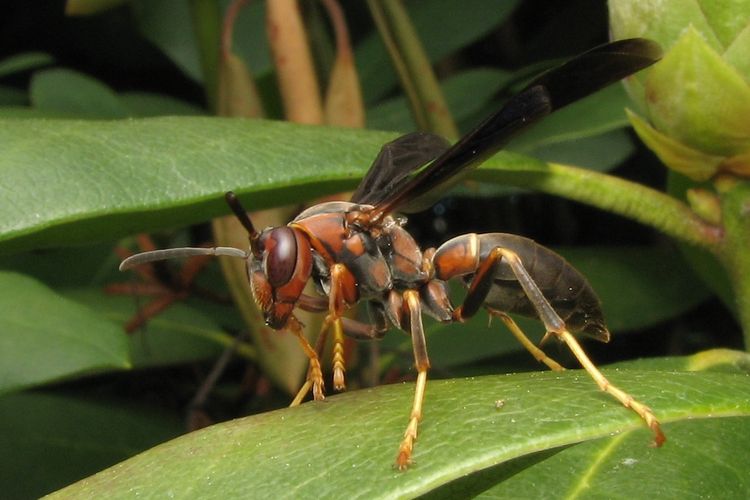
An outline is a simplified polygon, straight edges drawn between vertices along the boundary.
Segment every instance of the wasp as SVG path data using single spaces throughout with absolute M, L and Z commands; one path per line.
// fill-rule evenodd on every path
M 528 338 L 508 314 L 513 313 L 538 318 L 547 330 L 542 342 L 553 337 L 566 344 L 599 387 L 639 415 L 654 434 L 654 445 L 660 446 L 666 439 L 652 410 L 609 382 L 591 361 L 572 334 L 584 334 L 607 342 L 610 336 L 602 312 L 600 301 L 585 277 L 558 254 L 522 236 L 504 233 L 464 234 L 424 251 L 404 227 L 405 218 L 393 215 L 456 179 L 457 175 L 477 166 L 502 148 L 510 138 L 552 112 L 655 63 L 662 56 L 658 44 L 645 39 L 627 39 L 598 46 L 537 77 L 491 116 L 453 145 L 436 135 L 420 132 L 407 134 L 384 145 L 349 201 L 324 202 L 306 209 L 285 226 L 257 230 L 233 192 L 226 193 L 227 203 L 249 234 L 249 250 L 226 247 L 165 249 L 141 253 L 125 259 L 120 266 L 121 271 L 146 262 L 199 255 L 226 256 L 245 260 L 253 296 L 269 327 L 294 333 L 309 359 L 308 378 L 292 404 L 298 404 L 311 389 L 314 400 L 324 400 L 324 379 L 318 353 L 305 338 L 301 322 L 295 317 L 294 308 L 326 314 L 321 335 L 334 331 L 333 388 L 345 389 L 344 334 L 359 339 L 380 339 L 392 324 L 410 334 L 417 373 L 414 398 L 407 426 L 397 454 L 396 466 L 403 471 L 411 464 L 430 366 L 422 320 L 423 312 L 443 322 L 462 322 L 484 308 L 491 317 L 498 317 L 535 358 L 555 370 L 563 369 Z M 448 296 L 447 282 L 453 278 L 463 280 L 467 292 L 461 304 L 454 307 Z M 343 317 L 347 308 L 364 301 L 370 312 L 370 323 Z M 315 296 L 302 292 L 311 279 L 320 293 Z

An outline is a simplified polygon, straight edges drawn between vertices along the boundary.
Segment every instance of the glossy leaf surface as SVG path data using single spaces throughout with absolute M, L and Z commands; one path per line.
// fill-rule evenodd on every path
M 336 396 L 323 401 L 220 424 L 163 444 L 60 492 L 60 498 L 83 498 L 105 493 L 113 499 L 134 494 L 149 495 L 172 494 L 218 498 L 246 491 L 262 497 L 388 498 L 413 496 L 435 490 L 448 482 L 510 460 L 581 442 L 597 443 L 596 448 L 629 436 L 642 445 L 631 448 L 634 460 L 648 460 L 662 452 L 648 447 L 650 436 L 637 417 L 597 390 L 587 375 L 573 370 L 563 374 L 537 373 L 428 382 L 425 412 L 413 467 L 403 474 L 391 468 L 412 398 L 412 384 L 393 385 Z M 750 421 L 750 385 L 745 374 L 638 371 L 621 369 L 607 371 L 613 382 L 625 387 L 655 409 L 670 440 L 663 449 L 667 454 L 672 439 L 687 445 L 693 435 L 688 420 L 700 418 L 720 423 L 729 416 L 747 432 Z M 716 456 L 736 457 L 738 443 L 732 438 L 714 444 Z M 660 485 L 661 476 L 651 475 L 650 491 L 657 496 L 669 493 L 672 484 Z M 621 488 L 643 488 L 641 476 L 622 478 Z M 673 464 L 687 473 L 696 463 Z M 549 489 L 557 482 L 556 474 L 549 474 Z
M 126 339 L 120 326 L 105 319 L 92 310 L 60 296 L 39 282 L 24 275 L 2 271 L 0 275 L 0 394 L 23 388 L 99 371 L 128 368 L 130 364 Z

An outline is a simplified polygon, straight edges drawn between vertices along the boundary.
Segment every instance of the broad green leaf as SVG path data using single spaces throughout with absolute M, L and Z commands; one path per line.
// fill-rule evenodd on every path
M 26 393 L 0 397 L 0 480 L 4 498 L 37 498 L 127 458 L 158 443 L 174 437 L 183 432 L 182 422 L 173 416 L 135 407 L 132 403 L 121 401 L 87 401 L 82 398 L 44 393 Z
M 629 104 L 629 100 L 621 85 L 612 85 L 588 97 L 563 108 L 532 127 L 529 131 L 518 136 L 509 143 L 508 149 L 549 161 L 579 166 L 599 171 L 609 170 L 623 162 L 633 151 L 634 147 L 630 138 L 623 129 L 629 125 L 624 111 Z
M 169 365 L 190 362 L 217 357 L 226 348 L 234 344 L 234 339 L 222 330 L 213 317 L 208 316 L 196 309 L 181 303 L 176 303 L 152 319 L 140 330 L 129 336 L 122 329 L 120 333 L 128 339 L 131 361 L 134 368 Z M 138 313 L 138 307 L 146 304 L 149 297 L 142 297 L 137 303 L 134 297 L 118 296 L 107 296 L 100 290 L 83 289 L 63 291 L 65 296 L 95 309 L 104 317 L 119 325 L 123 325 Z M 255 350 L 246 343 L 242 343 L 238 347 L 242 356 L 253 358 Z
M 411 497 L 432 491 L 461 477 L 513 459 L 582 442 L 605 444 L 631 435 L 641 446 L 632 448 L 630 458 L 644 461 L 661 451 L 649 448 L 650 433 L 635 415 L 598 390 L 588 376 L 580 372 L 537 373 L 428 382 L 424 414 L 412 469 L 402 473 L 391 468 L 411 405 L 413 386 L 405 383 L 331 397 L 328 401 L 263 414 L 217 425 L 168 442 L 58 492 L 53 498 L 89 498 L 106 494 L 110 499 L 138 495 L 222 498 L 246 491 L 258 497 L 289 498 L 382 498 Z M 721 423 L 726 416 L 740 422 L 744 433 L 750 428 L 750 386 L 747 375 L 623 370 L 607 370 L 609 378 L 654 408 L 670 440 L 690 440 L 690 420 L 701 418 Z M 737 456 L 737 442 L 732 435 L 712 444 L 712 454 L 728 460 Z M 696 463 L 674 462 L 672 471 L 687 474 Z M 661 490 L 656 483 L 655 497 L 668 495 L 672 490 Z M 550 490 L 560 479 L 554 474 L 547 482 Z M 631 491 L 637 491 L 639 477 L 628 483 Z
M 673 422 L 669 426 L 670 442 L 661 449 L 644 448 L 642 438 L 635 433 L 623 433 L 611 439 L 592 441 L 515 460 L 475 474 L 439 490 L 434 497 L 450 497 L 460 491 L 462 496 L 487 499 L 552 498 L 593 498 L 626 499 L 640 496 L 640 491 L 666 499 L 684 491 L 685 498 L 745 498 L 750 490 L 750 477 L 742 471 L 744 464 L 737 463 L 750 445 L 750 420 L 746 417 Z
M 63 69 L 52 69 L 35 73 L 32 79 L 30 87 L 30 96 L 33 107 L 46 113 L 57 114 L 62 114 L 74 117 L 96 118 L 103 119 L 128 117 L 128 111 L 115 92 L 104 84 L 93 78 L 71 70 Z
M 0 394 L 71 377 L 108 370 L 126 369 L 130 366 L 125 338 L 120 327 L 110 322 L 92 310 L 58 295 L 39 282 L 21 274 L 0 271 Z
M 54 59 L 48 54 L 41 52 L 26 52 L 5 58 L 0 63 L 0 77 L 4 77 L 8 75 L 30 70 L 53 63 Z
M 394 134 L 304 126 L 270 121 L 190 117 L 103 121 L 0 120 L 0 176 L 4 181 L 0 189 L 0 240 L 4 250 L 83 243 L 113 239 L 137 232 L 207 220 L 216 215 L 228 213 L 223 201 L 223 192 L 232 189 L 243 195 L 249 209 L 298 202 L 353 186 L 375 156 L 381 145 Z
M 117 269 L 120 259 L 113 250 L 113 244 L 108 242 L 101 244 L 89 244 L 80 246 L 40 250 L 7 255 L 0 255 L 0 269 L 17 272 L 38 280 L 55 289 L 66 288 L 86 287 L 90 286 L 102 288 L 106 282 L 124 279 L 122 274 Z

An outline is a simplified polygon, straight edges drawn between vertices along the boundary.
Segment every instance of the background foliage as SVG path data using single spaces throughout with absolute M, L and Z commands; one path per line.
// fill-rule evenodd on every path
M 211 261 L 187 292 L 178 286 L 181 263 L 158 268 L 148 282 L 165 293 L 182 292 L 181 299 L 128 337 L 122 327 L 150 299 L 107 295 L 104 288 L 130 279 L 117 273 L 118 249 L 136 249 L 135 232 L 151 231 L 158 247 L 206 243 L 213 240 L 207 220 L 227 213 L 220 195 L 232 188 L 254 209 L 296 205 L 355 186 L 383 142 L 415 127 L 385 50 L 364 3 L 346 6 L 368 131 L 213 117 L 211 96 L 194 15 L 206 1 L 135 1 L 82 17 L 65 17 L 63 2 L 7 7 L 0 25 L 0 379 L 0 483 L 5 498 L 28 498 L 51 492 L 142 452 L 147 452 L 59 493 L 63 496 L 166 494 L 225 496 L 247 490 L 277 496 L 468 496 L 593 496 L 647 489 L 655 494 L 678 491 L 741 497 L 749 491 L 743 472 L 750 411 L 746 356 L 716 347 L 742 349 L 742 335 L 725 298 L 709 290 L 682 259 L 673 242 L 651 228 L 580 204 L 523 189 L 523 174 L 545 168 L 538 158 L 611 173 L 662 190 L 666 171 L 627 128 L 625 91 L 616 85 L 554 115 L 515 142 L 451 197 L 409 220 L 409 228 L 427 247 L 468 231 L 504 231 L 522 234 L 560 251 L 588 277 L 602 299 L 614 339 L 609 345 L 586 344 L 599 365 L 644 357 L 608 370 L 614 381 L 651 406 L 663 422 L 669 441 L 661 450 L 647 448 L 648 435 L 637 418 L 603 395 L 583 373 L 545 374 L 497 323 L 488 328 L 483 314 L 464 325 L 429 325 L 428 345 L 433 366 L 429 388 L 415 468 L 402 475 L 390 469 L 409 409 L 411 383 L 356 391 L 373 384 L 408 380 L 413 373 L 409 337 L 393 331 L 379 344 L 348 344 L 348 394 L 284 411 L 303 373 L 281 364 L 271 373 L 262 343 L 247 340 L 245 318 L 232 305 L 218 265 Z M 414 25 L 437 74 L 448 107 L 461 132 L 476 123 L 529 77 L 559 60 L 607 40 L 607 9 L 600 1 L 426 1 L 406 2 Z M 267 117 L 283 119 L 283 106 L 265 33 L 263 2 L 253 2 L 236 19 L 233 50 L 251 70 Z M 333 38 L 316 2 L 302 2 L 318 66 L 328 68 Z M 570 355 L 550 345 L 547 352 L 571 368 Z M 536 322 L 520 321 L 536 340 L 542 333 Z M 215 364 L 232 355 L 214 385 Z M 229 421 L 170 441 L 189 430 Z

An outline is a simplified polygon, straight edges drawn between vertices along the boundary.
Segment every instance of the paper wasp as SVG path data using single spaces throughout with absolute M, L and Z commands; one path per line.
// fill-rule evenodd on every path
M 649 408 L 609 382 L 590 360 L 571 333 L 583 333 L 607 342 L 609 337 L 599 300 L 585 278 L 559 255 L 529 239 L 509 233 L 464 234 L 423 252 L 403 226 L 404 220 L 390 215 L 489 158 L 506 144 L 510 137 L 548 114 L 658 61 L 661 51 L 657 44 L 643 39 L 628 39 L 599 46 L 536 78 L 495 113 L 452 146 L 437 135 L 411 132 L 385 145 L 349 201 L 321 203 L 305 210 L 285 226 L 257 231 L 234 193 L 226 193 L 227 202 L 249 234 L 249 251 L 226 247 L 166 249 L 142 253 L 122 261 L 121 271 L 149 261 L 198 255 L 219 255 L 244 259 L 254 297 L 270 328 L 289 331 L 297 336 L 310 361 L 307 381 L 294 401 L 298 404 L 311 388 L 315 401 L 324 399 L 324 381 L 318 354 L 304 337 L 302 326 L 293 313 L 295 308 L 327 313 L 322 334 L 331 328 L 334 332 L 333 385 L 336 390 L 344 389 L 343 334 L 362 339 L 380 339 L 391 324 L 411 334 L 417 374 L 416 389 L 409 421 L 395 461 L 400 470 L 409 466 L 422 410 L 429 361 L 422 323 L 423 311 L 443 322 L 463 321 L 484 307 L 490 315 L 500 318 L 535 358 L 555 370 L 563 369 L 533 344 L 506 313 L 516 313 L 538 318 L 546 327 L 545 339 L 553 336 L 566 344 L 600 388 L 637 413 L 653 431 L 655 446 L 665 442 L 658 420 Z M 463 303 L 454 308 L 449 299 L 445 282 L 460 277 L 468 287 Z M 372 323 L 363 323 L 342 316 L 346 309 L 362 300 L 368 304 Z M 311 278 L 317 286 L 321 296 L 306 295 L 302 290 Z

